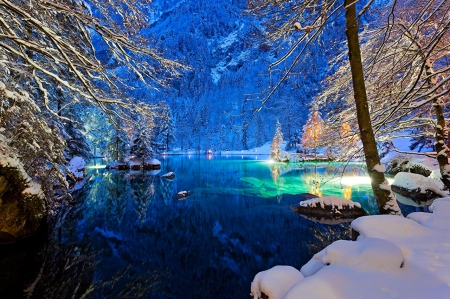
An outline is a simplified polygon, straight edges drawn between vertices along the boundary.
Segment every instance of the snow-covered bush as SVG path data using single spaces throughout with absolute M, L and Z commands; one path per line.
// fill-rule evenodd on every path
M 0 100 L 2 104 L 0 107 L 0 131 L 4 144 L 9 145 L 7 150 L 4 146 L 1 154 L 8 155 L 8 151 L 12 150 L 17 154 L 27 173 L 32 179 L 40 183 L 43 191 L 46 196 L 51 196 L 53 193 L 53 186 L 57 184 L 67 189 L 64 172 L 59 166 L 65 164 L 65 160 L 63 152 L 65 147 L 65 143 L 58 133 L 58 131 L 54 124 L 47 122 L 38 106 L 29 94 L 16 86 L 12 87 L 8 87 L 2 82 L 0 82 Z

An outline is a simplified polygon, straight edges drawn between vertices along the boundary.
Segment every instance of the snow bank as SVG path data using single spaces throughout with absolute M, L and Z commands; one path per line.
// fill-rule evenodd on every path
M 426 227 L 437 229 L 442 229 L 450 231 L 450 226 L 448 226 L 450 214 L 450 197 L 442 198 L 436 199 L 433 203 L 429 208 L 432 213 L 419 213 L 417 212 L 409 214 L 407 217 Z M 450 242 L 448 245 L 450 246 Z
M 336 265 L 349 266 L 361 271 L 375 271 L 379 270 L 386 271 L 394 271 L 400 268 L 404 260 L 402 252 L 398 246 L 388 241 L 377 238 L 367 238 L 357 242 L 340 240 L 335 242 L 318 253 L 306 264 L 300 270 L 302 274 L 306 277 L 310 276 L 314 274 L 325 266 Z
M 86 164 L 85 160 L 81 157 L 77 156 L 71 159 L 67 168 L 75 177 L 78 180 L 80 180 L 84 178 L 84 171 Z
M 441 191 L 445 188 L 442 182 L 431 178 L 425 177 L 421 175 L 412 173 L 400 172 L 395 175 L 393 185 L 410 190 L 415 190 L 420 189 L 420 193 L 425 193 L 428 189 L 439 195 L 444 197 L 449 195 L 447 192 Z
M 282 299 L 288 290 L 294 285 L 303 279 L 304 277 L 298 270 L 290 266 L 276 266 L 268 270 L 260 272 L 256 275 L 251 285 L 251 294 L 253 297 L 255 299 L 261 298 L 261 293 L 263 293 L 271 299 Z
M 145 159 L 145 164 L 148 165 L 161 165 L 161 162 L 158 160 L 154 158 L 150 158 L 152 159 Z
M 339 241 L 332 244 L 314 256 L 300 271 L 307 276 L 291 287 L 283 298 L 288 299 L 337 299 L 360 298 L 370 299 L 389 298 L 405 299 L 418 298 L 450 298 L 450 198 L 442 198 L 435 201 L 430 209 L 432 214 L 420 212 L 410 214 L 408 218 L 391 215 L 381 215 L 360 217 L 352 222 L 352 228 L 361 233 L 355 242 Z
M 358 203 L 335 196 L 324 196 L 326 197 L 315 198 L 303 201 L 302 201 L 298 204 L 303 207 L 310 207 L 314 208 L 318 206 L 319 204 L 322 209 L 326 206 L 331 206 L 334 210 L 334 208 L 341 209 L 345 206 L 352 208 L 356 207 L 361 208 L 361 205 Z

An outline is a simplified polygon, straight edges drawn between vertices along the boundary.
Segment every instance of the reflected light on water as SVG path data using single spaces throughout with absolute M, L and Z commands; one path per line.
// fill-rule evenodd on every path
M 340 179 L 336 179 L 336 182 L 346 185 L 352 186 L 357 185 L 369 185 L 371 184 L 371 180 L 369 176 L 354 176 L 350 177 L 343 177 Z M 391 178 L 387 178 L 389 184 L 392 184 L 394 180 Z
M 352 193 L 352 187 L 351 185 L 347 185 L 345 188 L 344 193 L 343 195 L 344 199 L 349 200 L 351 199 Z
M 106 165 L 91 165 L 93 166 L 88 166 L 85 168 L 90 169 L 102 169 L 106 167 Z

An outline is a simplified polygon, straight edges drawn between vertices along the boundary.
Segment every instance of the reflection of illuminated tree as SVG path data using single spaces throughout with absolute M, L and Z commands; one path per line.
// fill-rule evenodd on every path
M 344 193 L 343 195 L 344 199 L 350 200 L 352 195 L 352 187 L 351 185 L 347 185 L 345 188 Z
M 322 196 L 321 187 L 321 182 L 323 178 L 324 177 L 317 173 L 317 165 L 314 165 L 314 174 L 311 174 L 307 176 L 305 176 L 305 182 L 306 184 L 311 186 L 309 193 L 319 196 Z
M 271 172 L 271 176 L 275 184 L 277 182 L 278 178 L 281 174 L 282 172 L 280 168 L 280 166 L 276 165 L 274 165 L 270 168 Z

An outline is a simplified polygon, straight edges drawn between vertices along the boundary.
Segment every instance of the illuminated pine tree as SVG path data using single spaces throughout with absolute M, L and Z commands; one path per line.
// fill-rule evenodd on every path
M 302 141 L 302 146 L 306 149 L 310 149 L 314 150 L 314 156 L 317 157 L 317 149 L 323 136 L 323 120 L 320 113 L 315 106 L 313 107 L 308 119 L 306 123 L 303 128 Z
M 273 160 L 277 161 L 281 161 L 281 156 L 282 152 L 280 148 L 280 147 L 283 142 L 283 135 L 281 129 L 281 125 L 279 121 L 277 120 L 275 132 L 273 140 L 272 139 L 271 151 L 270 155 Z

